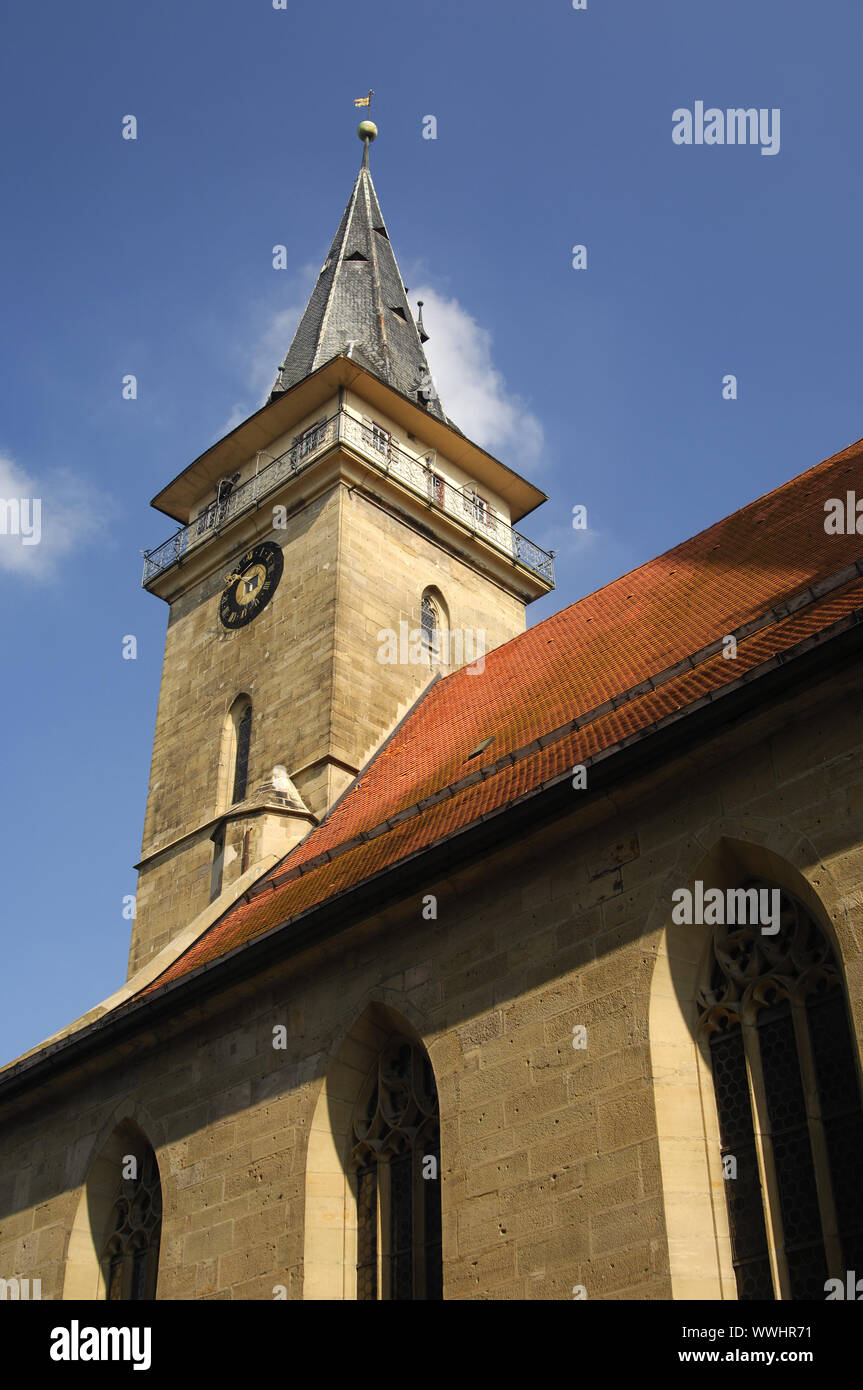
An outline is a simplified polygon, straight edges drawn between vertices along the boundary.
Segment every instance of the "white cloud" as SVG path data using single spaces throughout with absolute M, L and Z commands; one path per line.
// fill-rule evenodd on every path
M 536 473 L 541 467 L 544 444 L 543 427 L 521 397 L 509 390 L 503 377 L 492 364 L 492 336 L 453 298 L 448 299 L 427 286 L 411 291 L 412 306 L 418 298 L 424 301 L 423 313 L 432 335 L 425 349 L 445 412 L 468 436 L 494 454 L 509 454 L 513 467 L 524 473 Z M 215 438 L 221 438 L 263 405 L 310 296 L 319 270 L 307 264 L 292 290 L 292 304 L 272 314 L 263 332 L 257 335 L 253 344 L 237 349 L 245 366 L 248 389 L 233 405 L 229 416 Z
M 0 571 L 25 574 L 43 580 L 54 578 L 61 560 L 83 548 L 103 531 L 114 509 L 112 503 L 90 483 L 67 469 L 52 470 L 38 477 L 31 475 L 7 456 L 0 455 Z
M 246 375 L 248 390 L 232 407 L 230 414 L 214 437 L 219 440 L 234 429 L 264 404 L 274 382 L 278 368 L 292 339 L 306 304 L 293 305 L 272 315 L 265 330 L 248 352 L 247 360 L 248 370 Z
M 275 380 L 278 367 L 284 359 L 307 303 L 319 271 L 310 265 L 305 265 L 299 275 L 299 283 L 294 287 L 292 304 L 270 314 L 263 332 L 258 332 L 252 344 L 235 347 L 235 353 L 243 363 L 246 390 L 234 404 L 227 419 L 214 438 L 219 440 L 240 424 L 264 404 Z
M 419 298 L 424 301 L 423 315 L 430 337 L 426 352 L 445 413 L 471 438 L 496 455 L 509 454 L 515 469 L 523 473 L 534 473 L 540 469 L 544 442 L 543 426 L 521 397 L 508 389 L 503 376 L 492 364 L 492 336 L 454 299 L 444 298 L 429 286 L 411 290 L 412 306 Z

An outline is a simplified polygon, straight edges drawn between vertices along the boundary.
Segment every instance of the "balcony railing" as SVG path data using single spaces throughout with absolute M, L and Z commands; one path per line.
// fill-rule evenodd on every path
M 188 554 L 212 532 L 217 532 L 240 514 L 257 506 L 285 480 L 300 473 L 334 443 L 345 442 L 387 474 L 395 478 L 433 506 L 458 520 L 475 534 L 553 585 L 553 557 L 508 525 L 479 494 L 455 487 L 437 474 L 426 460 L 407 453 L 380 427 L 367 424 L 342 409 L 333 416 L 306 430 L 291 448 L 223 498 L 210 504 L 200 515 L 157 548 L 144 552 L 143 586 Z

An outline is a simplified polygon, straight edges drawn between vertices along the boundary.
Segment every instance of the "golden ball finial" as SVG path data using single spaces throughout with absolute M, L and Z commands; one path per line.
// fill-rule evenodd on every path
M 378 133 L 378 127 L 370 120 L 365 120 L 360 122 L 357 128 L 358 137 L 362 140 L 374 141 Z

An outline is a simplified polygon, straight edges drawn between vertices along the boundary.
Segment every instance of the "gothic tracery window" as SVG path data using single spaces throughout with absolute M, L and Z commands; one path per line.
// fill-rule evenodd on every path
M 699 993 L 700 1033 L 708 1042 L 716 1098 L 734 1267 L 740 1299 L 824 1299 L 826 1280 L 863 1267 L 863 1187 L 855 1175 L 863 1136 L 863 1113 L 854 1047 L 839 964 L 823 932 L 801 903 L 782 891 L 778 933 L 763 933 L 760 925 L 715 927 L 710 985 Z
M 432 1066 L 423 1048 L 403 1037 L 394 1037 L 382 1051 L 354 1113 L 352 1158 L 357 1198 L 357 1300 L 437 1300 L 442 1294 L 439 1110 Z
M 103 1249 L 102 1262 L 105 1275 L 106 1296 L 109 1301 L 150 1300 L 155 1298 L 158 1267 L 162 1215 L 161 1188 L 156 1158 L 152 1149 L 148 1146 L 137 1159 L 137 1177 L 121 1179 L 113 1205 L 108 1226 L 109 1233 Z

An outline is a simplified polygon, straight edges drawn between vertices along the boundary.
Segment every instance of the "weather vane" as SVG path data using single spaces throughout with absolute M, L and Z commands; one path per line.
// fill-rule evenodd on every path
M 362 119 L 357 128 L 357 133 L 364 146 L 363 152 L 362 169 L 369 169 L 369 145 L 377 137 L 378 131 L 377 127 L 369 118 Z M 374 94 L 374 89 L 369 89 L 368 96 L 354 99 L 354 107 L 370 107 L 371 99 Z

